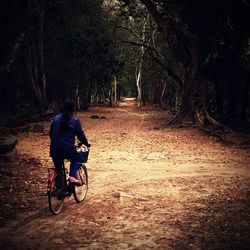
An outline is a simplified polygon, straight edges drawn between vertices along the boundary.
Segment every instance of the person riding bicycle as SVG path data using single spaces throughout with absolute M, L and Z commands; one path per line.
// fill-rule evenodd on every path
M 76 173 L 78 168 L 79 160 L 75 145 L 75 137 L 77 137 L 80 142 L 86 146 L 91 147 L 89 143 L 82 128 L 80 121 L 77 117 L 73 116 L 74 112 L 74 102 L 69 100 L 64 102 L 63 111 L 62 113 L 53 117 L 51 124 L 49 135 L 51 140 L 50 147 L 50 155 L 55 165 L 56 169 L 60 169 L 63 165 L 63 161 L 66 159 L 70 160 L 70 168 L 69 181 L 78 184 L 82 182 L 76 178 Z

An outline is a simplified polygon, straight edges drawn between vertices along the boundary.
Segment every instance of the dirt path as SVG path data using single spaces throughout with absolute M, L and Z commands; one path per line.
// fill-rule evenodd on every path
M 249 149 L 242 149 L 232 146 L 225 146 L 193 129 L 173 129 L 165 127 L 166 113 L 152 108 L 137 110 L 133 100 L 128 99 L 117 107 L 111 108 L 94 107 L 88 112 L 79 113 L 90 141 L 93 145 L 88 165 L 90 185 L 86 200 L 81 204 L 76 204 L 72 197 L 67 199 L 61 214 L 53 217 L 48 208 L 47 199 L 44 195 L 46 188 L 47 168 L 52 164 L 48 155 L 48 135 L 49 123 L 44 123 L 46 130 L 44 135 L 29 133 L 19 134 L 18 150 L 20 154 L 18 164 L 0 165 L 1 194 L 0 215 L 0 249 L 249 249 L 250 241 L 250 209 L 250 183 L 249 179 L 250 155 Z M 90 119 L 92 114 L 98 115 L 100 119 Z

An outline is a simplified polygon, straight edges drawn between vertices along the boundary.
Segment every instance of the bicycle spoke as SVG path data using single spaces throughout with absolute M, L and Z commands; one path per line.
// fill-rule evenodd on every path
M 80 202 L 84 200 L 86 196 L 88 187 L 88 179 L 87 170 L 85 166 L 83 165 L 81 166 L 80 166 L 77 172 L 77 178 L 81 180 L 82 184 L 74 187 L 74 192 L 73 192 L 75 200 L 78 202 Z
M 50 209 L 53 214 L 59 214 L 62 208 L 65 196 L 64 193 L 60 187 L 61 185 L 60 181 L 61 179 L 59 175 L 55 175 L 52 181 L 52 183 L 50 189 L 48 193 L 48 197 L 49 205 Z

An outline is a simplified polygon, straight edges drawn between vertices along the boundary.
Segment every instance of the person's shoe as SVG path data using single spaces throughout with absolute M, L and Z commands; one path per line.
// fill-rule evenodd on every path
M 69 182 L 77 185 L 81 185 L 81 181 L 75 178 L 76 177 L 69 176 Z

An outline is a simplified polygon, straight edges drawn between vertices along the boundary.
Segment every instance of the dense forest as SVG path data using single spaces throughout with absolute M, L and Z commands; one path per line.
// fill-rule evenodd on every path
M 135 249 L 249 250 L 250 242 L 250 19 L 250 0 L 1 0 L 0 5 L 0 244 L 0 249 Z M 80 147 L 79 141 L 89 148 Z
M 1 36 L 0 45 L 0 112 L 2 117 L 15 116 L 21 114 L 54 111 L 59 110 L 63 101 L 67 98 L 74 99 L 79 109 L 85 109 L 96 103 L 106 103 L 110 105 L 123 96 L 137 97 L 138 107 L 149 104 L 157 104 L 163 109 L 169 110 L 175 115 L 170 122 L 174 124 L 189 121 L 195 124 L 216 126 L 229 125 L 235 123 L 246 123 L 250 115 L 250 63 L 250 29 L 249 22 L 250 2 L 246 0 L 208 0 L 202 1 L 172 0 L 168 1 L 158 0 L 105 0 L 90 1 L 84 0 L 27 0 L 23 1 L 7 0 L 1 2 L 0 29 Z M 8 125 L 4 119 L 1 125 Z

